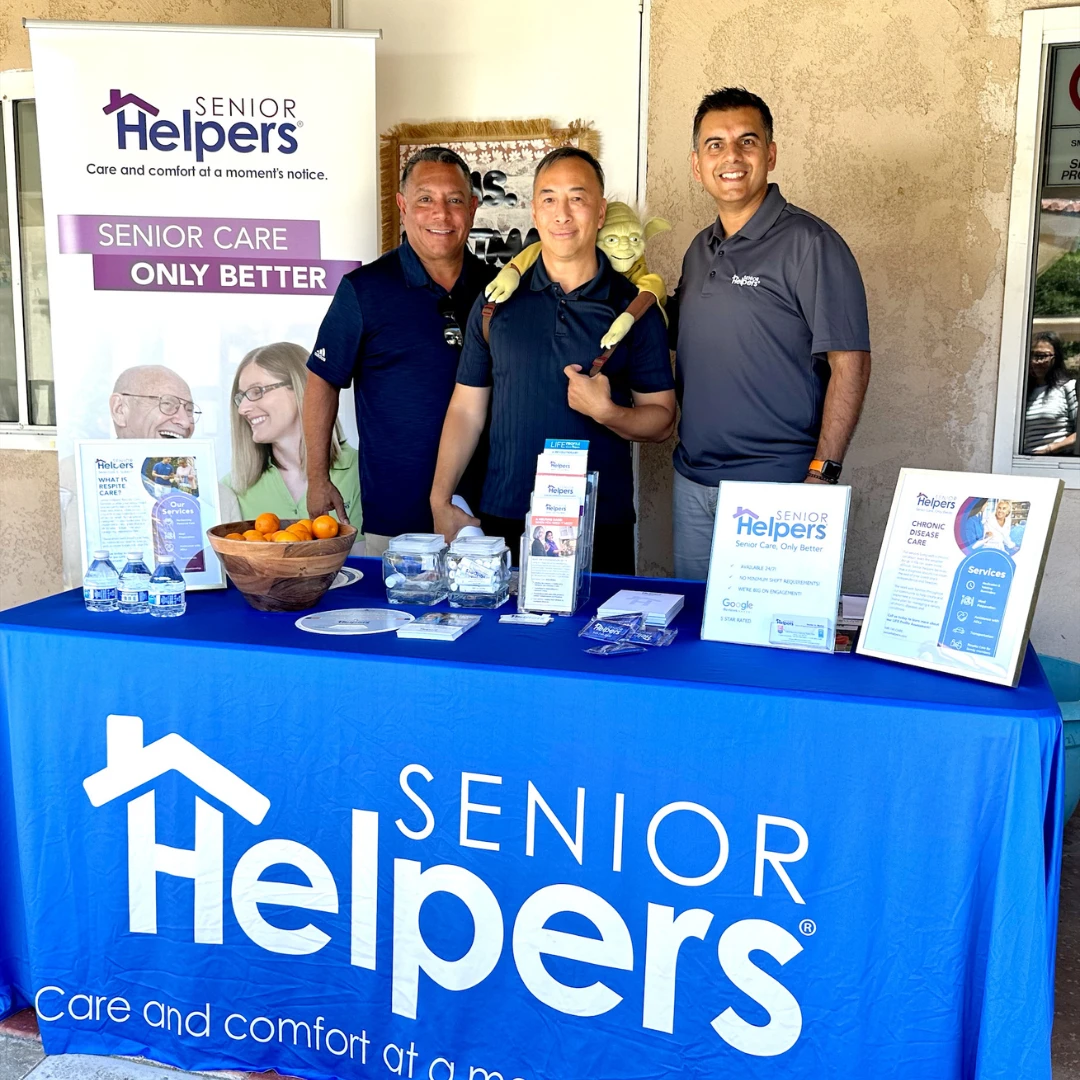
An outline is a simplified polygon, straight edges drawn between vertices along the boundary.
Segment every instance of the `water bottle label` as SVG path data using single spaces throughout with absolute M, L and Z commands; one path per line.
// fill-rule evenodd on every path
M 148 602 L 148 592 L 141 590 L 137 591 L 133 590 L 121 590 L 119 598 L 120 602 L 126 604 L 142 604 Z
M 117 591 L 115 587 L 99 588 L 83 587 L 84 601 L 96 602 L 99 601 L 113 601 L 117 600 Z
M 159 593 L 150 593 L 150 600 L 151 605 L 159 608 L 172 607 L 178 607 L 182 605 L 184 601 L 184 595 L 178 592 L 168 593 L 163 592 Z

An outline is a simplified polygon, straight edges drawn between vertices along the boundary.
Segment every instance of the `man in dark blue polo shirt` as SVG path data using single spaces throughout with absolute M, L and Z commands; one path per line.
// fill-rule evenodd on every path
M 344 517 L 341 495 L 328 479 L 330 436 L 337 413 L 339 390 L 353 383 L 360 440 L 359 466 L 366 553 L 381 555 L 390 538 L 403 532 L 431 532 L 432 524 L 429 499 L 442 422 L 454 388 L 462 341 L 462 326 L 474 301 L 495 273 L 465 249 L 477 203 L 467 165 L 456 153 L 438 146 L 418 151 L 405 166 L 397 199 L 406 238 L 397 249 L 343 277 L 322 325 L 308 365 L 304 415 L 308 481 L 307 508 L 312 516 L 334 509 Z M 462 479 L 461 494 L 475 499 L 482 476 L 482 460 L 472 474 Z
M 490 404 L 490 457 L 480 505 L 480 521 L 487 534 L 506 536 L 515 553 L 527 513 L 537 459 L 546 438 L 589 439 L 589 469 L 599 471 L 594 570 L 634 574 L 634 505 L 631 441 L 663 441 L 673 430 L 675 399 L 663 319 L 656 307 L 649 309 L 594 378 L 588 374 L 610 323 L 636 296 L 638 290 L 597 253 L 596 238 L 604 219 L 603 173 L 594 157 L 576 148 L 559 148 L 539 163 L 534 178 L 532 215 L 542 244 L 541 256 L 525 275 L 513 298 L 497 309 L 490 323 L 490 342 L 484 342 L 481 298 L 470 315 L 458 380 L 444 425 L 431 501 L 436 530 L 452 537 L 463 524 L 475 523 L 449 501 L 480 437 Z
M 673 510 L 676 577 L 703 579 L 707 576 L 719 482 L 726 480 L 835 483 L 860 412 L 870 373 L 870 345 L 865 294 L 858 266 L 844 241 L 828 224 L 787 202 L 767 177 L 777 161 L 770 110 L 760 98 L 741 88 L 726 88 L 705 96 L 694 120 L 693 173 L 716 203 L 718 218 L 695 238 L 686 254 L 672 311 L 672 340 L 675 344 L 677 391 L 682 412 L 676 449 Z

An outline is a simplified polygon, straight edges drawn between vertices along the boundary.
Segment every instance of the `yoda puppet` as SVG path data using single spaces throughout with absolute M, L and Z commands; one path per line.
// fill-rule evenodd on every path
M 647 270 L 645 255 L 646 243 L 652 236 L 670 229 L 670 224 L 662 218 L 653 218 L 643 225 L 637 212 L 626 203 L 610 201 L 607 205 L 605 222 L 597 235 L 597 246 L 607 257 L 615 269 L 629 279 L 642 292 L 650 292 L 656 296 L 662 312 L 666 303 L 666 289 L 662 277 Z M 508 299 L 518 287 L 521 275 L 536 261 L 541 249 L 540 242 L 524 248 L 486 287 L 485 296 L 490 301 L 501 303 Z M 601 340 L 602 349 L 613 348 L 628 332 L 634 323 L 634 316 L 627 311 L 617 317 Z

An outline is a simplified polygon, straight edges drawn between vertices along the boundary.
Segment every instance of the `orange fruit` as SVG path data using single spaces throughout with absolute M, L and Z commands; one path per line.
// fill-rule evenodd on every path
M 246 541 L 253 542 L 264 542 L 268 539 L 264 534 L 254 529 L 244 531 L 243 536 Z
M 336 537 L 339 533 L 339 524 L 335 519 L 328 515 L 320 515 L 313 520 L 312 525 L 312 532 L 315 538 L 319 539 L 323 539 Z
M 271 534 L 280 530 L 280 521 L 277 515 L 272 513 L 267 512 L 261 514 L 255 519 L 254 528 L 258 532 L 266 534 Z
M 294 526 L 287 526 L 291 529 L 295 526 L 304 527 L 310 534 L 312 530 L 312 523 L 311 519 L 305 518 L 299 520 L 294 523 Z
M 225 536 L 226 539 L 235 540 L 245 540 L 244 533 L 232 532 Z
M 297 541 L 296 535 L 285 530 L 279 530 L 263 538 L 273 542 L 282 543 L 288 543 Z
M 297 541 L 310 541 L 313 537 L 309 530 L 294 525 L 288 527 L 285 531 L 291 533 Z

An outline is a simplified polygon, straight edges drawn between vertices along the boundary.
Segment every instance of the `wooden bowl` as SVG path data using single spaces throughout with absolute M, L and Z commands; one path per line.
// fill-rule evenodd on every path
M 252 520 L 217 525 L 207 530 L 208 540 L 221 561 L 227 574 L 251 606 L 260 611 L 279 612 L 300 611 L 314 606 L 329 588 L 345 560 L 356 538 L 357 529 L 350 525 L 341 525 L 338 537 L 282 543 L 225 539 L 227 533 L 245 531 L 254 528 Z M 282 520 L 282 529 L 293 522 Z

